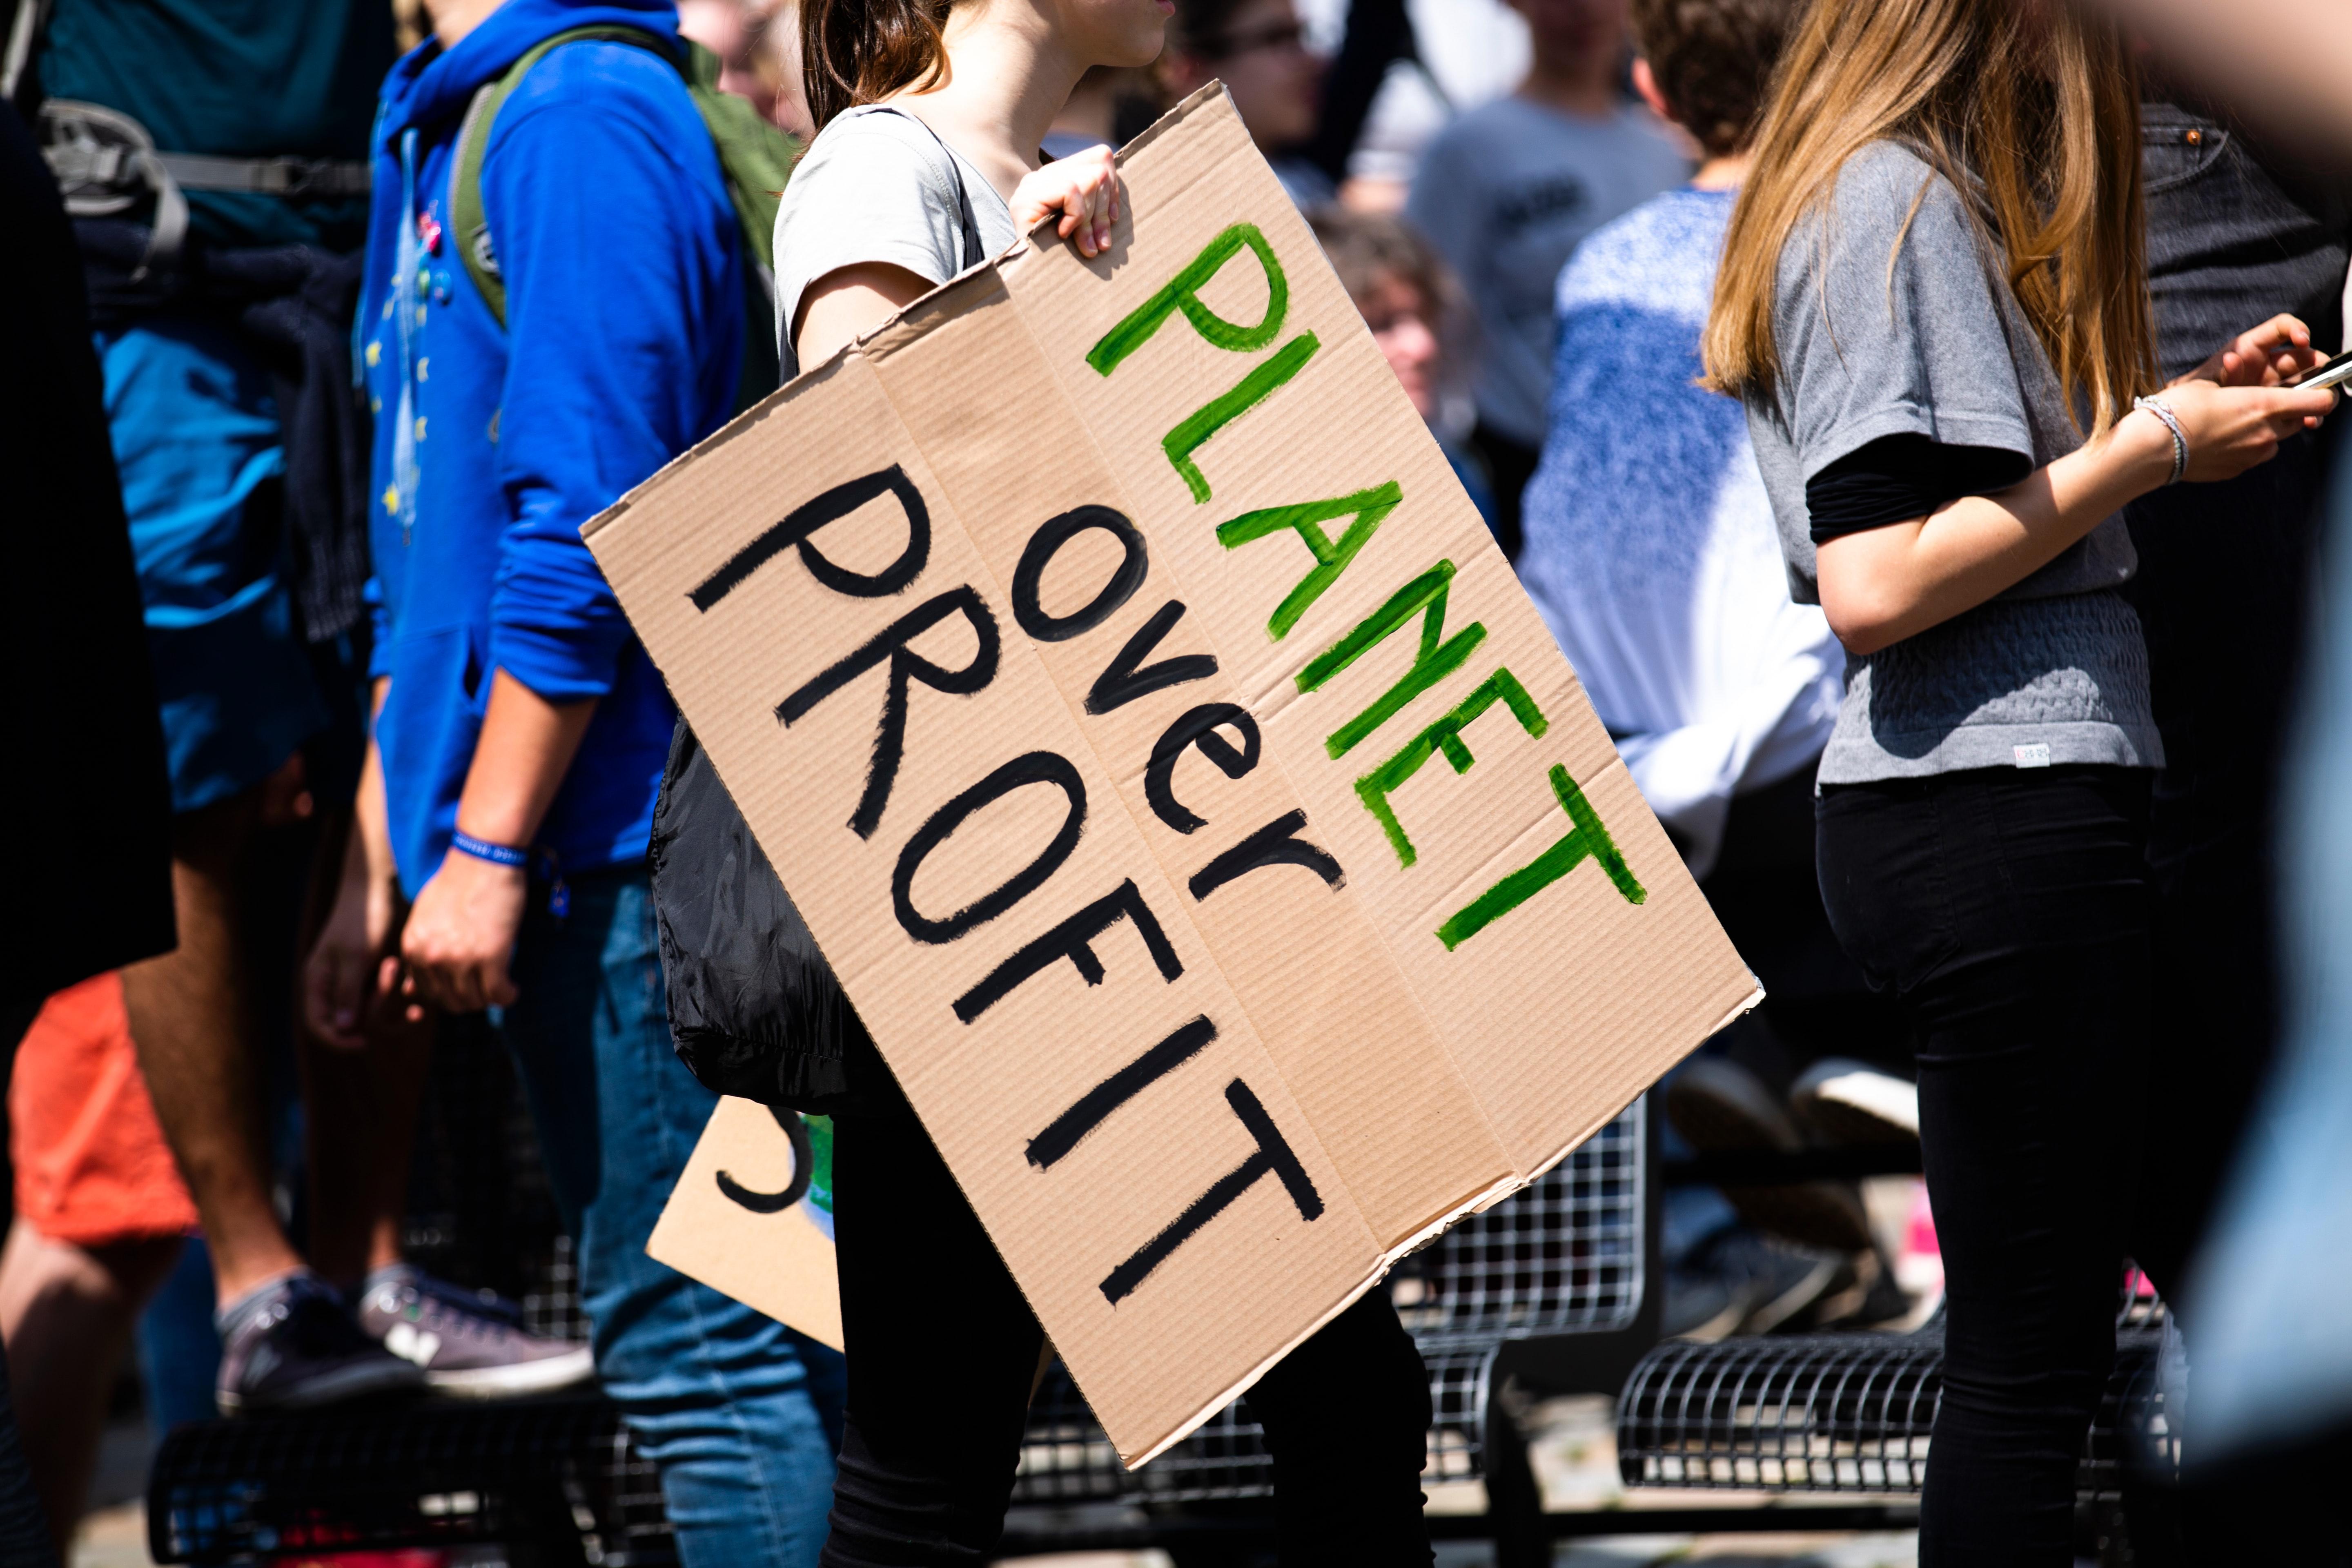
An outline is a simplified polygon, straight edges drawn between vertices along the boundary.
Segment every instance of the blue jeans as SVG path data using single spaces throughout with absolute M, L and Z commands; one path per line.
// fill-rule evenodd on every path
M 672 1056 L 646 869 L 639 863 L 572 878 L 568 916 L 553 918 L 538 886 L 514 955 L 518 999 L 499 1021 L 524 1079 L 556 1195 L 573 1231 L 597 1367 L 606 1390 L 619 1404 L 642 1451 L 661 1468 L 666 1502 L 685 1568 L 809 1568 L 825 1540 L 845 1376 L 840 1354 L 646 1257 L 644 1245 L 717 1100 Z

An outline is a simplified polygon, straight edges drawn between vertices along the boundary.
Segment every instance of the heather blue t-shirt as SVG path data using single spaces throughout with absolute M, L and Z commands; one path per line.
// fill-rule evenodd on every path
M 1523 498 L 1525 544 L 1516 567 L 1652 807 L 1674 831 L 1697 875 L 1713 866 L 1732 798 L 1811 767 L 1828 740 L 1841 700 L 1844 658 L 1819 608 L 1791 603 L 1769 502 L 1738 403 L 1699 388 L 1699 347 L 1735 192 L 1683 188 L 1657 196 L 1586 238 L 1558 280 L 1559 345 L 1543 458 Z

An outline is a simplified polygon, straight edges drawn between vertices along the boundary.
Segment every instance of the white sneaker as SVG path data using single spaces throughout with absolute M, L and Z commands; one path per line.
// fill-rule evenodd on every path
M 1827 1142 L 1838 1144 L 1897 1144 L 1919 1140 L 1918 1098 L 1916 1085 L 1854 1060 L 1830 1057 L 1816 1063 L 1799 1078 L 1790 1091 L 1790 1101 Z

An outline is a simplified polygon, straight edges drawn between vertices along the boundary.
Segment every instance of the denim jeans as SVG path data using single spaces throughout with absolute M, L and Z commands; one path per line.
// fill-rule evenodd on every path
M 640 864 L 572 877 L 566 917 L 550 914 L 543 887 L 536 886 L 513 963 L 519 997 L 499 1020 L 524 1080 L 557 1199 L 573 1230 L 597 1369 L 645 1454 L 661 1468 L 666 1503 L 685 1568 L 809 1568 L 825 1538 L 845 1376 L 840 1354 L 646 1257 L 645 1243 L 717 1100 L 673 1058 L 646 869 Z
M 2126 511 L 2140 565 L 2126 591 L 2147 633 L 2154 714 L 2165 748 L 2149 823 L 2159 971 L 2168 976 L 2168 1004 L 2156 1016 L 2154 1089 L 2140 1220 L 2130 1241 L 2137 1259 L 2158 1279 L 2181 1272 L 2192 1257 L 2277 1047 L 2284 981 L 2277 951 L 2276 804 L 2308 637 L 2323 489 L 2344 421 L 2340 416 L 2319 431 L 2289 437 L 2272 460 L 2226 482 L 2170 487 L 2142 497 Z M 2319 348 L 2336 350 L 2352 219 L 2345 182 L 2307 172 L 2234 128 L 2181 107 L 2151 102 L 2142 110 L 2151 298 L 2168 375 L 2184 373 L 2235 335 L 2284 311 L 2305 318 Z
M 2321 429 L 2284 441 L 2275 458 L 2229 481 L 2160 489 L 2126 511 L 2139 560 L 2138 576 L 2125 588 L 2147 632 L 2154 710 L 2167 760 L 2156 781 L 2150 826 L 2156 963 L 2167 991 L 2153 1021 L 2150 1105 L 2133 1255 L 2170 1296 L 2196 1386 L 2211 1356 L 2198 1302 L 2173 1292 L 2206 1242 L 2234 1152 L 2268 1152 L 2257 1104 L 2285 1031 L 2291 992 L 2279 945 L 2284 876 L 2313 864 L 2310 838 L 2281 819 L 2281 794 L 2308 654 L 2314 597 L 2324 493 L 2346 422 L 2340 414 Z M 2316 347 L 2334 351 L 2341 339 L 2340 293 L 2352 241 L 2352 189 L 2193 108 L 2157 103 L 2142 106 L 2150 291 L 2166 374 L 2183 373 L 2233 336 L 2284 310 L 2305 319 Z M 2206 1435 L 2193 1426 L 2183 1442 L 2191 1480 L 2177 1504 L 2184 1543 L 2168 1549 L 2127 1488 L 2134 1550 L 2144 1568 L 2184 1562 L 2336 1562 L 2325 1488 L 2300 1499 L 2283 1461 L 2270 1451 L 2241 1474 L 2200 1469 Z
M 2147 257 L 2161 370 L 2167 379 L 2186 374 L 2237 335 L 2285 310 L 2304 319 L 2321 350 L 2335 352 L 2343 325 L 2340 304 L 2348 257 L 2352 257 L 2352 187 L 2336 172 L 2300 157 L 2287 145 L 2268 143 L 2185 99 L 2179 103 L 2144 101 L 2141 110 Z

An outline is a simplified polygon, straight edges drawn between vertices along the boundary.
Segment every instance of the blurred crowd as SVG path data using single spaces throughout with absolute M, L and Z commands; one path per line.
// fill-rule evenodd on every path
M 109 1405 L 133 1344 L 149 1426 L 423 1394 L 497 1399 L 602 1381 L 656 1465 L 688 1564 L 815 1562 L 840 1475 L 879 1489 L 913 1463 L 845 1414 L 842 1354 L 646 1258 L 645 1239 L 714 1100 L 673 1058 L 648 848 L 677 714 L 576 535 L 579 525 L 806 361 L 799 298 L 772 194 L 840 114 L 796 0 L 14 0 L 0 110 L 0 378 L 16 555 L 5 587 L 19 850 L 4 973 L 14 1217 L 0 1273 L 17 1466 L 0 1430 L 0 1558 L 30 1563 L 72 1541 Z M 2104 166 L 2146 342 L 2137 402 L 2082 368 L 2131 334 L 2110 322 L 2056 393 L 2032 269 L 1953 262 L 1991 225 L 1956 198 L 1871 216 L 1894 325 L 1827 384 L 1839 345 L 1806 336 L 1800 243 L 1740 204 L 1753 171 L 1811 155 L 1783 54 L 1846 70 L 1878 26 L 1992 27 L 1955 0 L 1178 0 L 1156 56 L 1087 62 L 1041 139 L 1045 161 L 1076 165 L 1222 80 L 1767 996 L 1661 1085 L 1670 1162 L 1874 1150 L 1927 1176 L 1675 1183 L 1664 1204 L 1662 1332 L 1696 1337 L 1948 1321 L 1947 1510 L 2014 1493 L 2020 1536 L 2041 1531 L 2105 1373 L 2118 1295 L 2187 1300 L 2273 1061 L 2313 1006 L 2285 954 L 2341 912 L 2336 885 L 2305 889 L 2293 931 L 2278 869 L 2336 437 L 2304 404 L 2267 403 L 2271 445 L 2222 470 L 2223 419 L 2194 388 L 2266 395 L 2341 343 L 2352 199 L 2340 166 L 2140 63 L 2136 177 Z M 417 1266 L 408 1226 L 416 1126 L 447 1018 L 478 1016 L 513 1058 L 577 1260 L 587 1343 L 531 1329 L 511 1300 Z M 1979 530 L 2051 541 L 1979 593 L 1869 621 L 1846 561 L 1992 504 Z M 1922 159 L 1978 85 L 1958 66 L 1875 132 Z M 1721 323 L 1738 289 L 1780 289 L 1778 360 L 1742 358 Z M 2218 1291 L 2219 1353 L 2276 1382 L 2251 1309 Z M 2137 487 L 2060 465 L 2123 442 L 2126 420 L 2155 467 Z M 2210 1510 L 2303 1528 L 2269 1491 L 2223 1475 Z M 2233 1247 L 2258 1249 L 2283 1201 L 2239 1198 Z M 2221 1561 L 2198 1503 L 2178 1523 L 2182 1561 Z M 2128 647 L 2047 653 L 2105 614 Z M 936 126 L 954 192 L 991 173 Z M 2255 1191 L 2315 1191 L 2291 1148 Z M 2042 1562 L 1993 1536 L 1939 1560 Z M 2307 782 L 2308 843 L 2337 845 Z

